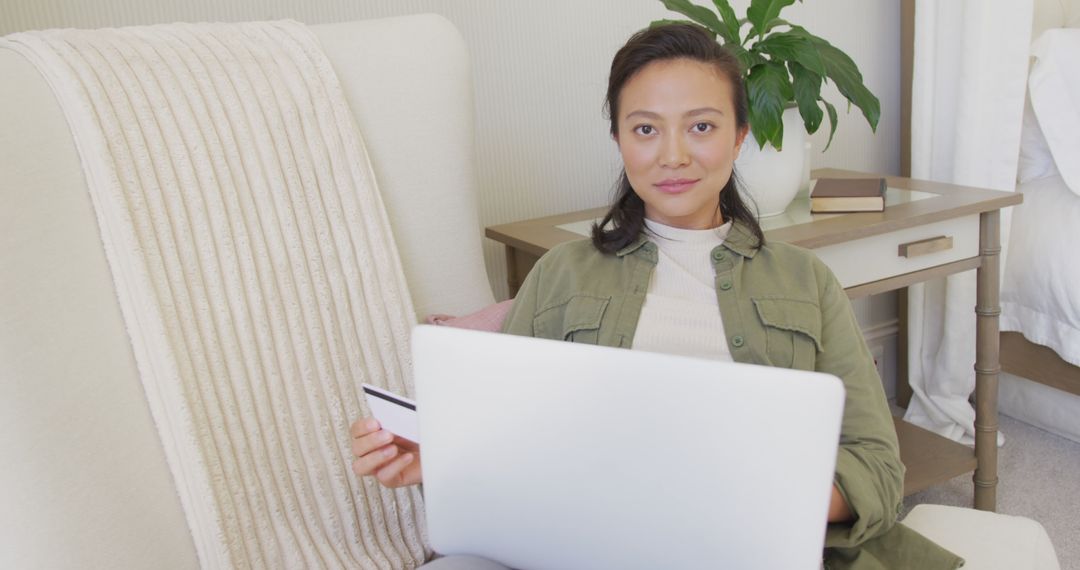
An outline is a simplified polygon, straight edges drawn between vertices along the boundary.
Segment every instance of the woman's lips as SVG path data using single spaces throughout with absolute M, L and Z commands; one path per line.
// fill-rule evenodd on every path
M 670 194 L 676 194 L 681 193 L 691 188 L 699 179 L 681 179 L 666 179 L 654 184 L 654 185 L 659 191 Z

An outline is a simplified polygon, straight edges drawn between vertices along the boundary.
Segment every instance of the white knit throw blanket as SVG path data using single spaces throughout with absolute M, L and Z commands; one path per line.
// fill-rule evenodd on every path
M 312 32 L 294 21 L 268 23 L 175 25 L 89 31 L 61 30 L 11 35 L 0 42 L 30 59 L 50 83 L 68 119 L 83 165 L 119 298 L 150 407 L 204 568 L 412 568 L 429 555 L 418 490 L 389 491 L 352 473 L 348 423 L 363 412 L 357 385 L 367 382 L 411 394 L 408 335 L 415 318 L 391 232 L 364 146 L 335 74 Z

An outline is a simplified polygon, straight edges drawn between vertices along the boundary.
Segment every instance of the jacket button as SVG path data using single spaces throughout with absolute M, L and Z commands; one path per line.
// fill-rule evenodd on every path
M 720 283 L 720 289 L 724 291 L 730 290 L 732 287 L 732 283 L 729 281 L 724 281 Z
M 716 261 L 723 261 L 725 258 L 725 254 L 721 251 L 717 251 L 712 254 L 713 259 Z
M 737 335 L 733 337 L 731 342 L 734 347 L 738 348 L 743 346 L 744 342 L 743 336 Z

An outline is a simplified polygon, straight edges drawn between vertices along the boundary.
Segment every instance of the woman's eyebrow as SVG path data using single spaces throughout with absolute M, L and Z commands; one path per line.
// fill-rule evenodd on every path
M 721 110 L 711 107 L 703 107 L 694 109 L 687 112 L 683 115 L 689 117 L 712 113 L 723 115 L 724 114 Z
M 713 113 L 721 115 L 725 114 L 720 110 L 713 107 L 702 107 L 700 108 L 693 109 L 683 114 L 684 117 L 695 117 L 700 115 Z M 659 114 L 651 111 L 643 110 L 635 110 L 625 115 L 624 119 L 629 119 L 633 117 L 638 116 L 650 119 L 657 120 L 661 118 Z
M 635 116 L 639 116 L 650 119 L 657 119 L 661 118 L 659 114 L 650 111 L 644 110 L 636 110 L 627 114 L 624 118 L 628 119 Z

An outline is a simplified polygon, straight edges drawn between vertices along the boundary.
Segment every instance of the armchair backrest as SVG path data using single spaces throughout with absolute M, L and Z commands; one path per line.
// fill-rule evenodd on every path
M 46 83 L 29 62 L 13 52 L 0 50 L 0 215 L 0 454 L 6 461 L 0 472 L 0 567 L 43 567 L 197 568 L 195 550 L 140 383 L 77 153 L 61 110 Z M 472 161 L 472 89 L 464 43 L 452 24 L 434 15 L 325 25 L 312 27 L 338 74 L 362 134 L 389 214 L 417 313 L 467 313 L 493 301 L 481 255 Z

